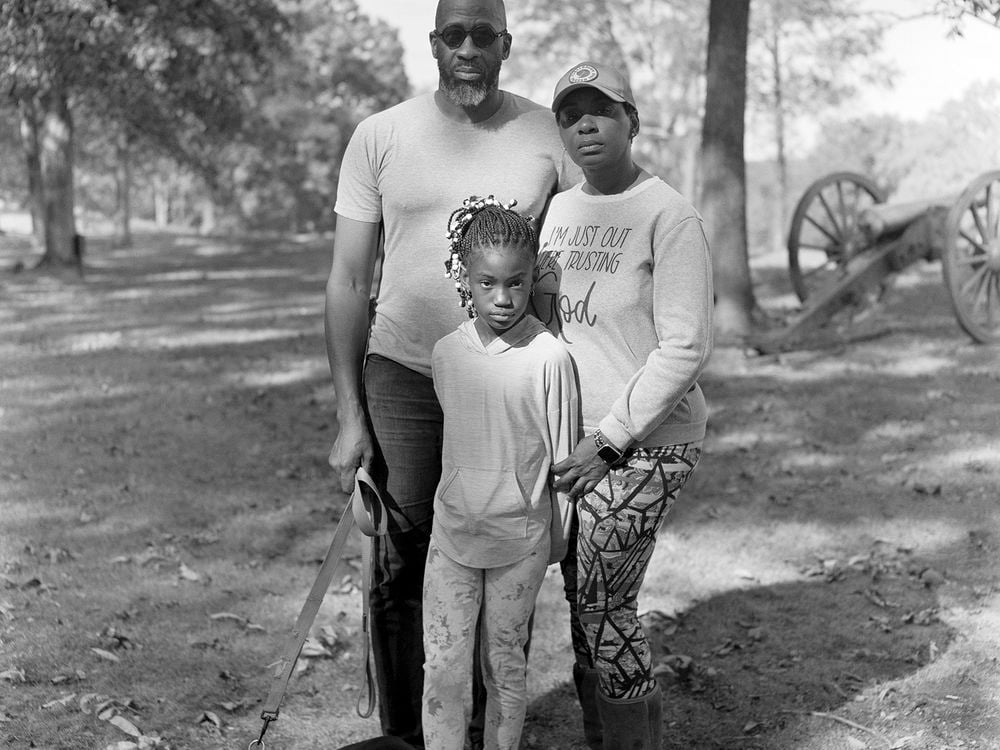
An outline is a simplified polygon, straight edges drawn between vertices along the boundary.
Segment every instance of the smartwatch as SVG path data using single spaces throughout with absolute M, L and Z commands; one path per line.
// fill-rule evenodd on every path
M 600 429 L 597 429 L 593 434 L 593 439 L 598 450 L 597 455 L 609 465 L 613 465 L 622 458 L 623 452 L 612 445 L 607 441 Z

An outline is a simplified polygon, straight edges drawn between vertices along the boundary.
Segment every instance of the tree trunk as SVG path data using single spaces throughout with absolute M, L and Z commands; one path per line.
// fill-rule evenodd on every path
M 41 251 L 45 245 L 45 234 L 43 213 L 45 204 L 42 177 L 41 158 L 39 134 L 39 107 L 35 97 L 20 99 L 18 103 L 20 119 L 20 131 L 26 162 L 29 194 L 28 202 L 32 228 L 33 242 L 36 250 Z
M 133 180 L 130 143 L 127 135 L 121 134 L 118 139 L 116 147 L 116 166 L 115 173 L 116 195 L 115 226 L 115 246 L 122 248 L 131 247 L 132 242 L 131 229 L 131 200 Z
M 781 41 L 778 19 L 772 19 L 772 35 L 771 44 L 774 104 L 777 176 L 777 189 L 774 196 L 772 234 L 772 250 L 779 251 L 784 248 L 785 242 L 786 210 L 788 187 L 788 176 L 786 140 L 786 123 L 784 115 L 784 92 L 783 71 L 780 50 Z
M 216 215 L 215 204 L 210 195 L 205 195 L 200 202 L 200 211 L 199 234 L 203 236 L 207 236 L 213 234 L 216 229 Z
M 169 225 L 170 217 L 170 209 L 169 186 L 165 178 L 158 174 L 153 177 L 152 183 L 153 193 L 154 219 L 155 225 L 160 229 L 165 229 Z
M 25 140 L 29 153 L 34 145 L 38 146 L 40 212 L 44 252 L 38 266 L 66 267 L 73 266 L 80 268 L 82 261 L 82 241 L 77 237 L 74 212 L 73 131 L 72 119 L 65 93 L 57 88 L 35 97 L 29 107 L 34 113 L 34 117 L 22 117 L 22 124 L 34 131 Z
M 746 60 L 750 0 L 710 0 L 709 33 L 706 72 L 706 99 L 702 138 L 703 189 L 699 208 L 703 216 L 712 253 L 716 298 L 715 323 L 719 341 L 743 340 L 752 332 L 754 300 L 748 260 L 746 206 L 746 182 L 744 148 L 744 124 L 746 97 Z

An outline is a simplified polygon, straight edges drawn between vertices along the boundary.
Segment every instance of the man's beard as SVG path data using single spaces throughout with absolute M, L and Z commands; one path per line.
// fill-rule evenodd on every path
M 483 78 L 478 81 L 467 81 L 456 78 L 452 72 L 442 60 L 438 60 L 441 89 L 452 103 L 460 107 L 476 107 L 483 103 L 487 97 L 498 89 L 500 68 L 498 64 L 487 69 Z

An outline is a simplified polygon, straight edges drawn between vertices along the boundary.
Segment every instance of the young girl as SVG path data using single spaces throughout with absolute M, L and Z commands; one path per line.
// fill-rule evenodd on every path
M 462 750 L 470 713 L 473 653 L 477 622 L 480 629 L 483 677 L 487 690 L 485 750 L 517 750 L 526 710 L 526 647 L 529 618 L 547 566 L 564 555 L 571 508 L 565 496 L 556 496 L 550 487 L 550 466 L 568 456 L 577 438 L 577 393 L 572 363 L 563 345 L 526 309 L 533 289 L 537 239 L 530 220 L 492 198 L 471 197 L 449 219 L 450 256 L 445 265 L 471 318 L 435 344 L 432 356 L 434 386 L 444 413 L 442 478 L 435 494 L 433 525 L 423 586 L 425 677 L 422 715 L 426 750 Z

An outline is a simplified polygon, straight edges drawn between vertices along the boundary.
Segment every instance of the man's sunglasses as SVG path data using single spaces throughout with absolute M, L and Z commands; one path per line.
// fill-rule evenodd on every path
M 496 32 L 491 26 L 483 24 L 475 26 L 468 30 L 457 24 L 447 26 L 441 31 L 433 30 L 431 34 L 442 41 L 449 49 L 457 49 L 462 46 L 467 36 L 472 38 L 473 43 L 477 48 L 484 49 L 490 46 L 499 38 L 507 33 L 506 29 Z

